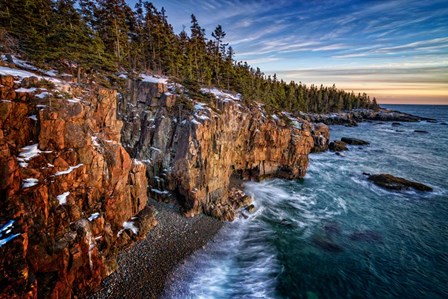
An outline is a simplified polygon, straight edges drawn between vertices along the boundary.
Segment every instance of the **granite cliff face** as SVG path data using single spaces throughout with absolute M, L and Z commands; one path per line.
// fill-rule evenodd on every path
M 128 80 L 129 95 L 119 98 L 119 116 L 123 119 L 122 142 L 126 149 L 136 158 L 143 161 L 147 165 L 148 177 L 152 187 L 151 194 L 156 197 L 179 197 L 188 217 L 202 212 L 221 219 L 232 220 L 241 204 L 229 196 L 231 177 L 241 179 L 260 179 L 270 177 L 278 177 L 290 179 L 304 177 L 308 163 L 308 153 L 316 146 L 316 151 L 327 149 L 329 140 L 328 127 L 324 125 L 316 126 L 287 114 L 268 116 L 260 105 L 243 105 L 236 95 L 227 94 L 217 90 L 202 90 L 209 93 L 209 104 L 192 101 L 177 93 L 179 87 L 173 84 Z
M 147 182 L 145 165 L 131 158 L 119 142 L 122 123 L 116 119 L 116 92 L 101 88 L 78 90 L 69 84 L 54 80 L 57 86 L 19 72 L 19 76 L 0 76 L 0 211 L 0 281 L 1 297 L 34 298 L 67 298 L 83 295 L 99 286 L 102 279 L 114 270 L 117 251 L 144 235 L 155 223 L 151 210 L 147 205 Z
M 328 127 L 324 125 L 315 125 L 286 113 L 268 115 L 260 104 L 245 104 L 236 96 L 216 90 L 203 90 L 209 94 L 201 97 L 207 104 L 192 100 L 182 86 L 149 76 L 141 80 L 128 80 L 123 94 L 93 85 L 82 87 L 54 78 L 40 76 L 27 72 L 0 66 L 0 248 L 0 289 L 2 297 L 33 298 L 37 297 L 58 298 L 82 297 L 98 287 L 102 279 L 115 270 L 117 253 L 145 235 L 156 223 L 152 209 L 147 205 L 148 195 L 158 200 L 173 199 L 182 203 L 186 217 L 204 213 L 223 220 L 234 220 L 240 208 L 249 206 L 252 200 L 237 188 L 243 180 L 276 177 L 291 179 L 303 177 L 306 171 L 309 152 L 327 150 L 329 140 Z

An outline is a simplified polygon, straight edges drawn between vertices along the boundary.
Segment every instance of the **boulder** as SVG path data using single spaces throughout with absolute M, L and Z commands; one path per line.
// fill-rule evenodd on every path
M 369 142 L 359 139 L 346 137 L 342 137 L 341 140 L 343 142 L 350 145 L 369 145 Z
M 347 145 L 345 142 L 336 140 L 329 144 L 329 147 L 330 151 L 337 152 L 344 151 L 348 150 Z
M 391 190 L 404 190 L 412 188 L 419 191 L 432 191 L 433 189 L 426 185 L 399 177 L 394 176 L 389 174 L 379 174 L 375 175 L 371 175 L 367 178 L 375 184 L 383 188 Z

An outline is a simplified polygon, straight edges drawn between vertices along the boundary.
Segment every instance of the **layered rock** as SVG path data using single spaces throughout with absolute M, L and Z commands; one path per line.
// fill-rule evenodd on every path
M 74 296 L 82 296 L 99 285 L 101 279 L 115 269 L 115 258 L 119 249 L 129 245 L 131 241 L 142 237 L 155 222 L 151 209 L 147 205 L 147 182 L 145 165 L 132 159 L 120 143 L 122 122 L 116 119 L 116 92 L 102 88 L 79 90 L 55 79 L 53 83 L 36 78 L 0 76 L 0 211 L 0 297 L 35 298 L 70 298 Z
M 260 179 L 270 177 L 278 177 L 290 179 L 304 177 L 308 163 L 308 156 L 316 139 L 321 147 L 328 146 L 328 127 L 322 125 L 315 127 L 308 122 L 292 118 L 285 114 L 280 117 L 275 115 L 268 116 L 261 105 L 244 106 L 236 97 L 219 92 L 216 96 L 211 94 L 205 97 L 209 104 L 192 101 L 179 91 L 180 87 L 175 85 L 128 80 L 129 95 L 120 97 L 119 106 L 119 114 L 124 121 L 122 142 L 128 151 L 146 164 L 152 192 L 155 196 L 176 196 L 181 200 L 189 217 L 202 212 L 228 220 L 235 218 L 235 209 L 229 198 L 230 177 L 234 175 L 246 179 Z

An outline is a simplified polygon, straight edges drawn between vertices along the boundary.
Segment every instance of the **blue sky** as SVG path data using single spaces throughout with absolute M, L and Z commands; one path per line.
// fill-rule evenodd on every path
M 205 29 L 208 36 L 219 23 L 227 34 L 226 39 L 236 51 L 236 59 L 246 61 L 253 66 L 259 67 L 267 74 L 277 73 L 278 77 L 286 81 L 331 85 L 335 83 L 338 87 L 357 92 L 364 91 L 378 98 L 380 102 L 411 103 L 415 102 L 448 104 L 448 0 L 407 0 L 385 1 L 327 0 L 290 1 L 278 0 L 274 1 L 210 0 L 175 0 L 171 1 L 152 1 L 157 8 L 165 7 L 169 21 L 174 27 L 176 32 L 181 32 L 183 24 L 188 30 L 190 25 L 190 14 L 195 14 L 201 26 Z M 132 7 L 134 1 L 128 0 Z

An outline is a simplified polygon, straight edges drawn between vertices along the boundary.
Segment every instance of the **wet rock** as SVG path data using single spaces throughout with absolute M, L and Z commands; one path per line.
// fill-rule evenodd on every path
M 345 142 L 336 140 L 329 144 L 329 147 L 330 151 L 337 152 L 344 151 L 348 150 L 347 145 Z
M 314 141 L 314 146 L 312 150 L 312 152 L 323 152 L 327 150 L 328 150 L 330 137 L 329 130 L 328 126 L 322 123 L 316 123 L 318 124 L 313 124 L 311 133 L 313 137 Z
M 401 123 L 397 122 L 393 122 L 391 125 L 395 127 L 396 126 L 401 126 Z
M 400 177 L 396 177 L 392 175 L 388 174 L 379 174 L 375 175 L 371 175 L 367 178 L 375 184 L 386 189 L 393 190 L 403 190 L 412 188 L 419 191 L 432 191 L 433 189 L 426 185 L 416 182 L 410 181 Z
M 379 233 L 375 231 L 367 230 L 363 231 L 358 231 L 354 232 L 349 236 L 350 240 L 357 241 L 377 242 L 381 242 L 383 239 L 382 235 Z
M 441 122 L 440 125 L 446 125 L 444 126 L 448 125 L 446 122 Z
M 414 130 L 415 133 L 428 134 L 429 134 L 429 132 L 424 130 Z
M 359 139 L 346 137 L 342 137 L 341 140 L 343 142 L 350 145 L 369 145 L 369 142 Z
M 254 213 L 256 209 L 254 205 L 252 204 L 250 205 L 245 209 L 248 211 L 248 212 L 252 214 L 253 213 Z

